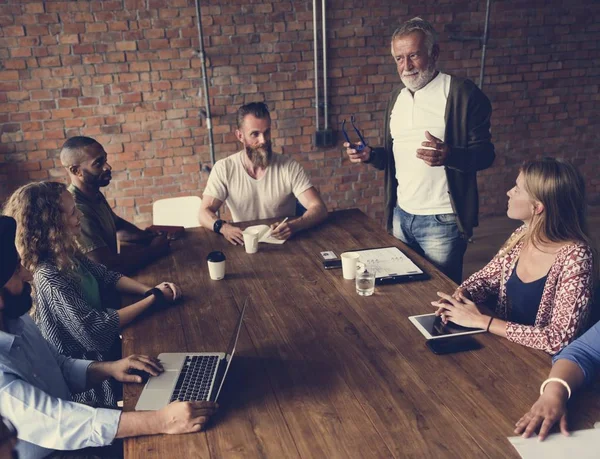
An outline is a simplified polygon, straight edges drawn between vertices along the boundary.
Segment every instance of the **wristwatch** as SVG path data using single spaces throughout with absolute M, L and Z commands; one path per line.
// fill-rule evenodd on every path
M 218 219 L 214 222 L 213 227 L 213 231 L 218 234 L 221 234 L 221 230 L 222 226 L 226 223 L 224 220 Z
M 144 297 L 145 298 L 150 296 L 154 296 L 155 297 L 155 301 L 154 305 L 159 308 L 164 306 L 167 304 L 166 303 L 163 292 L 159 289 L 155 287 L 145 292 Z

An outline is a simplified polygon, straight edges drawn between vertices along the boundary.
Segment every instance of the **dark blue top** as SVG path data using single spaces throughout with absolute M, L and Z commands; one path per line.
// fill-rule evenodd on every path
M 510 308 L 510 314 L 509 321 L 524 325 L 534 325 L 541 299 L 547 275 L 537 280 L 527 283 L 522 282 L 517 273 L 518 261 L 510 277 L 506 283 L 506 293 Z

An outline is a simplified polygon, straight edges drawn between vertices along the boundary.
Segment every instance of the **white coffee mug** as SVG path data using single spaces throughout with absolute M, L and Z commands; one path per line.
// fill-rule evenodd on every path
M 357 252 L 346 252 L 341 254 L 342 268 L 343 278 L 349 280 L 355 279 L 356 273 L 357 263 L 359 262 L 360 256 Z
M 252 229 L 247 229 L 243 231 L 244 246 L 247 254 L 251 254 L 256 253 L 258 249 L 259 239 L 259 231 Z

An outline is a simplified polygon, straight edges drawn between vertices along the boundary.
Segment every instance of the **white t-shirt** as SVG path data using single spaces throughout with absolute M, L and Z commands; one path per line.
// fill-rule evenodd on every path
M 258 180 L 251 177 L 244 168 L 242 157 L 247 153 L 243 150 L 235 154 L 216 162 L 210 174 L 204 194 L 225 202 L 230 210 L 234 222 L 290 216 L 294 216 L 296 208 L 296 198 L 305 191 L 313 186 L 303 167 L 289 156 L 273 153 L 271 163 L 267 168 L 264 176 Z
M 453 212 L 450 199 L 446 174 L 444 166 L 432 167 L 416 156 L 416 149 L 423 148 L 421 143 L 427 140 L 425 136 L 425 130 L 443 141 L 445 134 L 445 114 L 450 85 L 451 76 L 439 72 L 437 76 L 424 87 L 412 94 L 406 87 L 400 92 L 390 117 L 390 129 L 393 142 L 393 151 L 396 169 L 396 177 L 398 181 L 397 200 L 399 207 L 414 215 L 433 215 Z

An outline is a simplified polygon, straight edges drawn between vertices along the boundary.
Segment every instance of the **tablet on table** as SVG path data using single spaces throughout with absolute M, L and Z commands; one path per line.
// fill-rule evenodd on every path
M 420 315 L 410 316 L 409 319 L 413 324 L 428 340 L 432 339 L 449 338 L 459 336 L 471 335 L 485 332 L 485 329 L 464 327 L 450 322 L 446 324 L 443 323 L 440 316 L 436 316 L 434 313 Z

